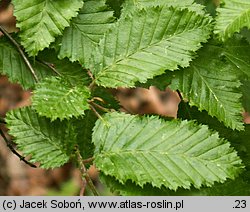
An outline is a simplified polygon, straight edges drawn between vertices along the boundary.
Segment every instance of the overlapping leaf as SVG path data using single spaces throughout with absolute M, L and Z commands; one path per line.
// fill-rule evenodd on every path
M 95 97 L 97 97 L 102 99 L 102 101 L 98 102 L 98 104 L 106 108 L 108 108 L 112 110 L 117 110 L 118 112 L 121 107 L 120 104 L 121 104 L 116 97 L 116 95 L 114 91 L 110 89 L 111 90 L 102 87 L 98 87 L 98 89 L 96 89 L 92 92 L 92 96 Z
M 246 28 L 244 28 L 241 30 L 241 34 L 245 37 L 249 44 L 250 44 L 250 30 Z
M 211 187 L 203 187 L 199 189 L 194 189 L 188 190 L 180 188 L 175 192 L 168 189 L 162 188 L 161 189 L 153 187 L 149 184 L 144 185 L 143 188 L 129 181 L 124 184 L 119 183 L 114 177 L 106 176 L 101 173 L 101 180 L 110 188 L 112 192 L 117 192 L 122 195 L 131 196 L 139 195 L 140 196 L 162 196 L 160 195 L 169 196 L 197 196 L 201 195 L 212 196 L 225 196 L 223 195 L 232 196 L 248 196 L 250 193 L 250 183 L 249 179 L 250 167 L 250 159 L 249 161 L 250 153 L 250 125 L 246 125 L 246 130 L 241 132 L 232 130 L 224 127 L 215 119 L 208 115 L 203 112 L 200 112 L 193 107 L 191 108 L 188 107 L 189 112 L 189 118 L 198 119 L 199 122 L 204 122 L 204 120 L 209 124 L 209 128 L 216 129 L 220 130 L 220 136 L 226 137 L 235 147 L 243 162 L 246 167 L 243 173 L 238 177 L 234 180 L 227 180 L 224 184 L 216 183 Z M 184 114 L 184 108 L 181 108 L 180 113 L 181 111 L 180 117 L 185 118 L 187 117 Z M 234 187 L 234 189 L 231 188 Z
M 77 17 L 73 19 L 69 27 L 64 31 L 60 48 L 59 54 L 59 58 L 68 57 L 72 61 L 79 61 L 82 65 L 86 67 L 91 56 L 92 52 L 96 47 L 97 44 L 103 36 L 104 34 L 110 27 L 115 20 L 113 16 L 113 11 L 109 10 L 105 4 L 105 0 L 95 0 L 93 1 L 86 1 L 83 7 L 80 11 Z
M 0 73 L 8 76 L 10 81 L 13 82 L 17 82 L 19 83 L 26 89 L 33 87 L 35 85 L 35 81 L 33 76 L 32 76 L 31 72 L 18 51 L 17 50 L 6 38 L 2 37 L 0 39 Z M 32 66 L 34 66 L 35 72 L 38 78 L 41 79 L 47 76 L 51 76 L 54 73 L 45 66 L 40 63 L 31 61 Z
M 195 120 L 197 123 L 206 125 L 211 129 L 219 133 L 220 137 L 224 138 L 228 140 L 230 137 L 232 131 L 234 131 L 230 128 L 228 128 L 221 122 L 216 118 L 209 115 L 207 111 L 203 110 L 204 111 L 199 111 L 199 109 L 195 106 L 191 106 L 187 103 L 189 102 L 181 101 L 178 106 L 178 112 L 177 116 L 179 119 L 186 120 Z M 238 131 L 236 131 L 236 132 L 240 132 Z
M 69 26 L 70 19 L 76 16 L 78 11 L 83 5 L 83 0 L 70 0 L 72 1 L 64 0 L 59 0 L 55 1 L 47 0 L 37 0 L 29 1 L 17 0 L 13 0 L 14 8 L 15 8 L 14 13 L 17 19 L 17 25 L 20 29 L 21 42 L 30 56 L 34 56 L 37 55 L 38 51 L 42 50 L 50 45 L 50 43 L 54 41 L 56 36 L 61 35 L 65 27 Z
M 247 112 L 250 112 L 250 80 L 247 80 L 243 82 L 242 90 L 243 92 L 243 103 L 244 107 Z
M 53 120 L 57 119 L 57 118 L 61 119 L 70 118 L 74 116 L 76 117 L 84 114 L 84 111 L 89 108 L 87 100 L 90 96 L 90 92 L 88 88 L 84 86 L 72 85 L 64 79 L 61 78 L 51 77 L 38 84 L 37 84 L 32 101 L 34 107 L 40 115 L 45 116 Z
M 190 105 L 196 105 L 200 110 L 204 110 L 208 111 L 209 115 L 214 116 L 228 127 L 233 129 L 242 130 L 244 129 L 243 125 L 241 112 L 243 111 L 241 100 L 242 95 L 239 89 L 241 84 L 238 79 L 233 66 L 229 63 L 223 60 L 224 55 L 219 55 L 218 49 L 212 47 L 207 44 L 200 53 L 198 58 L 193 62 L 189 68 L 176 73 L 171 85 L 172 89 L 178 89 L 182 92 L 184 97 L 189 100 Z
M 133 87 L 136 81 L 143 82 L 157 75 L 163 74 L 166 69 L 171 70 L 176 70 L 178 66 L 187 67 L 194 56 L 196 51 L 201 47 L 201 42 L 206 42 L 209 36 L 210 30 L 210 18 L 198 15 L 194 12 L 187 10 L 179 10 L 174 8 L 170 8 L 166 6 L 160 6 L 158 7 L 149 7 L 145 10 L 136 10 L 124 17 L 120 19 L 104 37 L 101 41 L 99 47 L 93 56 L 94 58 L 93 64 L 91 69 L 95 75 L 97 84 L 107 87 L 116 87 L 120 86 L 127 87 Z
M 219 133 L 220 137 L 227 139 L 236 150 L 243 161 L 244 165 L 248 165 L 250 169 L 250 150 L 250 125 L 248 124 L 244 124 L 246 130 L 242 131 L 238 131 L 227 128 L 220 122 L 216 118 L 209 116 L 207 112 L 205 111 L 199 111 L 197 107 L 191 107 L 186 103 L 182 102 L 179 104 L 178 117 L 178 118 L 188 120 L 195 120 L 199 123 L 201 124 L 205 124 L 209 126 L 209 128 Z
M 250 1 L 248 0 L 224 0 L 225 5 L 222 5 L 222 7 L 217 9 L 218 13 L 216 21 L 215 33 L 218 34 L 221 39 L 224 40 L 232 36 L 235 32 L 239 32 L 243 27 L 247 27 L 250 28 Z
M 157 117 L 144 117 L 115 113 L 111 113 L 104 116 L 105 122 L 98 120 L 94 129 L 93 137 L 93 141 L 96 147 L 95 154 L 95 165 L 106 175 L 114 176 L 119 182 L 123 184 L 130 180 L 141 186 L 147 183 L 159 188 L 164 185 L 167 188 L 175 190 L 179 187 L 188 188 L 192 185 L 199 189 L 202 185 L 211 186 L 215 182 L 223 182 L 228 178 L 233 179 L 239 171 L 241 166 L 241 161 L 237 155 L 236 151 L 231 148 L 229 143 L 219 137 L 217 133 L 213 133 L 205 126 L 198 125 L 193 122 L 187 121 L 165 121 L 161 120 Z
M 119 183 L 114 177 L 106 176 L 102 174 L 100 177 L 103 183 L 107 185 L 110 190 L 116 194 L 124 196 L 250 196 L 250 183 L 246 181 L 239 177 L 234 180 L 229 180 L 222 184 L 217 183 L 212 187 L 206 187 L 198 189 L 193 188 L 190 190 L 180 188 L 176 191 L 171 190 L 164 188 L 156 188 L 148 184 L 144 185 L 143 188 L 130 181 L 123 184 Z
M 123 4 L 125 0 L 106 0 L 106 4 L 111 8 L 112 8 L 113 11 L 114 9 L 114 16 L 118 18 L 119 18 L 121 14 L 122 4 Z
M 171 83 L 173 76 L 172 77 L 173 73 L 171 72 L 167 72 L 159 76 L 154 77 L 154 78 L 149 80 L 145 83 L 140 83 L 136 84 L 137 87 L 141 87 L 146 88 L 148 89 L 150 86 L 154 86 L 158 88 L 157 89 L 164 91 Z
M 194 11 L 201 14 L 204 14 L 204 6 L 203 6 L 200 4 L 196 4 L 194 0 L 187 0 L 183 1 L 177 0 L 126 0 L 124 4 L 124 7 L 130 7 L 130 8 L 134 6 L 141 8 L 145 7 L 160 6 L 164 5 L 176 7 L 183 9 L 184 9 L 188 8 L 189 10 Z
M 92 130 L 94 126 L 97 119 L 96 115 L 90 110 L 88 110 L 84 116 L 79 118 L 72 121 L 72 124 L 75 126 L 77 134 L 77 144 L 81 154 L 84 159 L 86 159 L 92 157 L 94 153 L 94 145 L 92 142 Z
M 238 152 L 238 153 L 242 160 L 245 166 L 245 170 L 241 175 L 242 180 L 248 183 L 248 185 L 245 189 L 249 192 L 250 188 L 250 124 L 245 124 L 245 131 L 236 132 L 238 131 L 233 131 L 228 135 L 224 137 L 228 137 L 229 140 Z
M 27 156 L 30 155 L 32 156 L 31 162 L 39 162 L 42 168 L 52 168 L 61 166 L 69 161 L 74 146 L 75 138 L 74 130 L 70 123 L 57 121 L 53 122 L 46 118 L 38 116 L 33 109 L 28 107 L 26 108 L 20 109 L 12 111 L 7 114 L 6 120 L 9 129 L 9 133 L 14 137 L 19 149 Z
M 71 84 L 76 85 L 89 85 L 91 81 L 91 80 L 87 72 L 87 70 L 84 70 L 81 65 L 76 62 L 72 63 L 66 58 L 61 60 L 57 58 L 57 55 L 55 51 L 51 49 L 49 49 L 42 51 L 37 57 L 38 60 L 45 62 L 49 65 L 53 67 L 60 75 L 67 79 Z
M 239 75 L 243 75 L 245 77 L 244 75 L 250 77 L 250 44 L 246 41 L 240 37 L 235 37 L 232 39 L 228 39 L 224 44 L 219 46 L 217 45 L 212 45 L 211 48 L 214 52 L 213 56 L 218 58 L 218 55 L 220 58 L 225 55 L 226 60 L 230 62 L 233 67 L 239 74 Z

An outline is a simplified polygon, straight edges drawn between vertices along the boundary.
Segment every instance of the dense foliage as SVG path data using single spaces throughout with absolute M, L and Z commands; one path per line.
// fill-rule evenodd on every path
M 214 5 L 209 1 L 179 0 L 77 0 L 70 1 L 32 0 L 27 1 L 13 0 L 14 10 L 19 31 L 11 36 L 1 28 L 5 35 L 0 38 L 0 73 L 8 76 L 11 81 L 20 83 L 25 89 L 31 89 L 33 93 L 31 106 L 9 112 L 5 120 L 17 146 L 25 156 L 31 156 L 31 162 L 39 162 L 41 168 L 55 168 L 71 161 L 86 171 L 83 162 L 89 159 L 100 171 L 102 182 L 112 190 L 122 195 L 250 195 L 250 126 L 243 123 L 242 113 L 250 110 L 250 0 L 223 0 L 220 5 Z M 172 120 L 153 115 L 145 115 L 127 114 L 120 112 L 109 90 L 121 87 L 130 88 L 138 86 L 165 85 L 178 91 L 183 101 L 179 104 L 178 118 Z

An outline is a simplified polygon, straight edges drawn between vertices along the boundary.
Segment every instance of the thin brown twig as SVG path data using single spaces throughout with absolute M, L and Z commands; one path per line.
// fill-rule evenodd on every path
M 90 100 L 88 101 L 94 102 L 96 100 L 105 104 L 105 102 L 102 98 L 98 97 L 94 97 Z
M 95 80 L 93 80 L 88 87 L 89 87 L 90 90 L 94 90 L 93 89 L 95 85 Z
M 84 158 L 83 163 L 86 164 L 93 162 L 94 158 L 95 157 L 90 157 L 92 158 L 85 159 Z
M 187 105 L 186 105 L 182 95 L 180 91 L 178 89 L 177 92 L 178 95 L 181 100 L 181 103 L 182 101 L 187 112 L 190 119 L 192 119 L 192 116 Z
M 87 183 L 86 179 L 82 179 L 82 186 L 80 190 L 80 196 L 84 196 L 84 194 L 86 189 Z
M 95 85 L 95 80 L 94 76 L 90 70 L 88 69 L 87 68 L 87 73 L 90 78 L 92 81 L 89 86 L 89 89 L 92 90 L 93 90 L 93 89 Z
M 92 80 L 93 82 L 94 78 L 94 77 L 91 71 L 89 70 L 87 70 L 87 73 Z
M 178 95 L 181 100 L 182 102 L 183 100 L 183 98 L 181 92 L 177 89 L 176 91 Z
M 1 128 L 0 129 L 0 134 L 4 140 L 8 148 L 22 161 L 28 165 L 33 168 L 37 168 L 37 166 L 27 161 L 24 156 L 20 155 L 13 147 L 11 141 L 8 140 Z
M 102 121 L 105 126 L 110 127 L 109 121 L 108 123 L 105 119 L 104 121 L 104 119 L 97 111 L 94 106 L 90 103 L 89 102 L 89 106 L 90 108 L 98 118 Z
M 7 123 L 0 117 L 0 123 L 5 124 Z
M 95 107 L 100 109 L 101 110 L 105 112 L 111 112 L 111 110 L 104 107 L 98 104 L 97 104 L 94 102 L 89 101 L 89 105 L 90 104 Z
M 82 177 L 83 180 L 86 180 L 87 183 L 92 192 L 95 196 L 99 196 L 99 195 L 88 173 L 84 163 L 83 164 L 83 160 L 78 148 L 76 146 L 75 150 L 77 158 L 77 161 Z
M 55 73 L 59 76 L 63 76 L 53 67 L 53 64 L 47 62 L 39 59 L 36 59 L 37 61 L 45 65 L 49 68 Z
M 15 46 L 19 52 L 22 57 L 24 61 L 28 67 L 36 83 L 37 82 L 39 81 L 37 76 L 27 57 L 26 56 L 20 46 L 2 26 L 0 24 L 0 30 Z
M 104 121 L 102 117 L 91 104 L 89 104 L 90 108 L 98 118 Z

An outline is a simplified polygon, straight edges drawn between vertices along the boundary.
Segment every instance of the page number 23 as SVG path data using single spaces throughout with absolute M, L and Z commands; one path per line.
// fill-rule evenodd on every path
M 235 200 L 235 204 L 233 208 L 246 208 L 247 204 L 246 205 L 246 200 Z

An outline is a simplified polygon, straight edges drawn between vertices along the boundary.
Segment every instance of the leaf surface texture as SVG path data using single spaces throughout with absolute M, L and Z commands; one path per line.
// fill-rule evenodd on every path
M 33 162 L 39 162 L 41 168 L 52 168 L 59 167 L 68 162 L 72 153 L 74 146 L 75 141 L 75 137 L 74 130 L 69 122 L 62 122 L 58 121 L 52 122 L 48 119 L 43 117 L 39 117 L 37 113 L 30 107 L 20 109 L 11 111 L 7 115 L 6 120 L 9 129 L 9 133 L 14 136 L 14 140 L 17 144 L 19 149 L 22 151 L 25 156 L 31 155 L 32 157 L 30 161 Z
M 244 129 L 241 112 L 243 111 L 241 100 L 242 95 L 239 88 L 241 84 L 235 72 L 234 66 L 222 59 L 223 55 L 218 54 L 218 48 L 214 48 L 213 46 L 208 45 L 200 51 L 199 57 L 193 61 L 190 67 L 175 74 L 171 84 L 171 89 L 179 89 L 183 95 L 189 102 L 191 106 L 197 106 L 201 110 L 207 110 L 209 115 L 214 116 L 220 121 L 221 121 L 228 127 L 233 129 L 242 130 Z
M 105 4 L 105 0 L 95 0 L 93 1 L 86 1 L 83 7 L 76 18 L 74 18 L 70 24 L 70 27 L 66 28 L 63 34 L 59 54 L 59 58 L 68 57 L 72 61 L 79 61 L 84 67 L 88 67 L 89 60 L 93 51 L 96 47 L 100 40 L 103 36 L 105 32 L 109 29 L 114 21 L 113 13 Z
M 187 67 L 194 56 L 196 51 L 201 47 L 201 42 L 206 42 L 210 33 L 210 19 L 188 10 L 179 10 L 175 8 L 170 8 L 166 6 L 160 6 L 158 7 L 149 7 L 146 9 L 136 9 L 130 14 L 120 19 L 109 31 L 100 42 L 99 47 L 93 55 L 93 59 L 91 69 L 95 76 L 97 84 L 106 87 L 133 87 L 137 81 L 141 82 L 145 82 L 149 79 L 162 74 L 167 70 L 175 70 L 179 67 Z
M 215 29 L 215 33 L 219 35 L 219 36 L 222 40 L 226 40 L 228 38 L 232 37 L 232 35 L 236 32 L 240 32 L 240 30 L 244 27 L 250 28 L 250 1 L 248 0 L 224 0 L 224 3 L 221 8 L 217 8 L 217 12 L 218 12 L 217 16 Z
M 31 72 L 18 51 L 17 51 L 16 47 L 13 46 L 11 42 L 4 37 L 0 37 L 0 73 L 4 75 L 7 75 L 9 80 L 14 83 L 18 83 L 20 84 L 26 89 L 34 87 L 35 83 L 36 83 L 31 73 Z M 33 67 L 38 78 L 39 79 L 41 79 L 47 76 L 51 76 L 54 74 L 46 66 L 36 61 L 34 63 L 30 58 L 29 60 L 30 62 Z
M 84 86 L 72 85 L 64 79 L 60 78 L 52 77 L 45 80 L 37 85 L 32 98 L 33 105 L 34 107 L 40 115 L 45 116 L 53 120 L 57 119 L 57 118 L 61 119 L 70 118 L 74 116 L 76 117 L 84 114 L 84 111 L 89 108 L 87 100 L 90 96 L 90 92 L 88 88 Z
M 234 150 L 230 147 L 230 143 L 218 137 L 218 133 L 213 133 L 204 125 L 198 125 L 191 121 L 164 121 L 155 116 L 147 117 L 142 117 L 117 113 L 111 113 L 104 116 L 105 122 L 98 120 L 94 129 L 93 137 L 93 141 L 96 147 L 95 154 L 95 165 L 106 175 L 114 176 L 122 185 L 129 180 L 141 186 L 141 187 L 147 183 L 159 188 L 164 186 L 175 191 L 179 187 L 188 188 L 192 185 L 198 189 L 203 185 L 210 186 L 217 182 L 223 182 L 228 178 L 234 179 L 241 167 L 241 161 Z
M 20 0 L 13 0 L 14 8 L 14 14 L 17 20 L 17 25 L 20 29 L 21 42 L 30 56 L 35 56 L 40 51 L 47 47 L 54 41 L 56 36 L 61 35 L 65 27 L 69 26 L 71 18 L 76 16 L 78 11 L 83 5 L 83 1 L 81 0 L 39 0 L 26 1 Z

